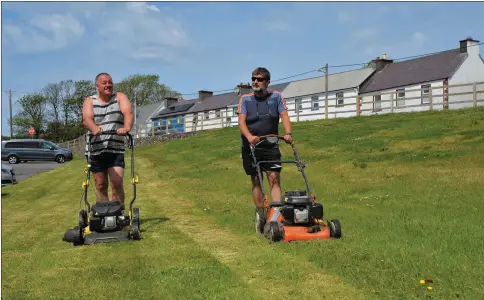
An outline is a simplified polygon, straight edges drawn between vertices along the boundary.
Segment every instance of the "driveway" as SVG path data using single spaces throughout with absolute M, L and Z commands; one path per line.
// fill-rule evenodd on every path
M 28 163 L 10 164 L 6 163 L 15 170 L 16 178 L 18 182 L 23 180 L 36 174 L 56 168 L 64 165 L 65 164 L 60 164 L 56 162 L 26 162 Z

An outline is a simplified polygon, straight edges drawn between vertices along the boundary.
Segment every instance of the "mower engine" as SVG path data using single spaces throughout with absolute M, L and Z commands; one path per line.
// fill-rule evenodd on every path
M 306 192 L 301 190 L 296 190 L 294 191 L 289 191 L 285 193 L 285 202 L 282 208 L 282 213 L 284 217 L 284 221 L 285 225 L 312 225 L 314 219 L 322 219 L 323 215 L 323 208 L 321 204 L 315 203 L 313 204 L 309 196 L 307 196 Z
M 124 207 L 117 201 L 108 201 L 110 202 L 97 203 L 93 206 L 89 224 L 90 227 L 90 231 L 96 232 L 113 231 L 122 229 L 130 223 L 129 217 L 122 214 Z
M 90 220 L 90 229 L 91 231 L 100 232 L 107 231 L 120 230 L 126 226 L 129 225 L 129 220 L 130 219 L 125 216 L 121 215 L 122 216 L 106 216 L 100 217 L 92 216 Z

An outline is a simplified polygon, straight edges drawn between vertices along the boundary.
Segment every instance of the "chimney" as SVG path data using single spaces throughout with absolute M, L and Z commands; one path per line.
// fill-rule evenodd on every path
M 382 70 L 385 66 L 391 63 L 393 63 L 393 60 L 389 59 L 388 58 L 386 53 L 384 53 L 383 56 L 383 58 L 377 57 L 376 59 L 371 61 L 371 64 L 372 66 L 377 72 Z
M 167 97 L 165 98 L 166 102 L 166 107 L 169 107 L 175 105 L 178 101 L 178 99 L 173 97 Z
M 244 94 L 249 93 L 251 91 L 252 87 L 249 83 L 243 84 L 245 83 L 241 83 L 237 85 L 236 90 L 237 95 L 240 96 Z
M 465 39 L 460 41 L 460 53 L 467 53 L 470 55 L 479 55 L 480 53 L 479 45 L 479 41 L 472 39 L 472 37 L 468 37 Z
M 203 100 L 212 96 L 213 96 L 213 92 L 201 90 L 200 89 L 199 94 L 198 102 L 202 102 Z

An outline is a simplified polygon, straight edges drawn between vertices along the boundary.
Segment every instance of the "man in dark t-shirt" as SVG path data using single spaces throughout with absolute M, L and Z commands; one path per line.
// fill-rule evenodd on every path
M 262 198 L 262 192 L 256 169 L 253 165 L 249 144 L 256 144 L 260 142 L 259 136 L 274 134 L 279 135 L 279 120 L 281 118 L 285 133 L 284 139 L 288 142 L 292 142 L 291 127 L 290 121 L 287 110 L 287 106 L 283 96 L 279 91 L 268 91 L 270 80 L 270 72 L 265 68 L 256 68 L 252 73 L 252 88 L 254 92 L 240 97 L 238 108 L 239 124 L 242 142 L 242 159 L 243 167 L 247 175 L 251 176 L 252 184 L 252 194 L 256 210 L 256 224 L 259 224 L 259 219 L 265 224 L 264 201 Z M 282 195 L 280 185 L 280 173 L 282 169 L 281 164 L 273 163 L 261 164 L 262 171 L 267 172 L 269 183 L 271 190 L 270 194 L 272 203 L 282 203 Z M 281 155 L 278 144 L 262 143 L 255 148 L 256 161 L 267 160 L 281 160 Z M 257 228 L 262 233 L 263 226 Z

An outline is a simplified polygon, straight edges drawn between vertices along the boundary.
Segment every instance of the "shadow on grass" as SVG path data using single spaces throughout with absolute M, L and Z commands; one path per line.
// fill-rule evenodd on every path
M 151 218 L 145 219 L 141 218 L 141 226 L 140 232 L 145 232 L 154 225 L 165 222 L 171 220 L 168 218 L 163 217 L 160 217 L 156 218 Z

